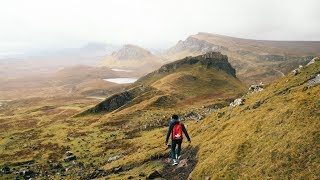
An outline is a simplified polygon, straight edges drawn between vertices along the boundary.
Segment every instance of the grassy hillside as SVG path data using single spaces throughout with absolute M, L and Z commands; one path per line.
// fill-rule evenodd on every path
M 290 75 L 268 85 L 264 91 L 243 96 L 245 102 L 244 106 L 222 108 L 217 112 L 212 113 L 202 121 L 185 121 L 192 138 L 191 146 L 185 142 L 183 145 L 182 166 L 173 168 L 169 164 L 169 150 L 165 150 L 163 142 L 166 128 L 155 129 L 141 133 L 141 137 L 129 141 L 135 144 L 144 143 L 143 139 L 148 139 L 147 144 L 139 144 L 143 149 L 107 165 L 103 168 L 108 169 L 119 166 L 124 167 L 128 166 L 133 167 L 129 171 L 125 171 L 118 174 L 114 174 L 110 177 L 121 179 L 127 178 L 131 176 L 137 178 L 140 171 L 150 173 L 156 170 L 166 179 L 184 179 L 189 176 L 195 179 L 202 179 L 209 177 L 216 179 L 233 179 L 252 178 L 256 179 L 273 178 L 287 179 L 296 178 L 316 179 L 320 178 L 319 167 L 320 158 L 319 153 L 320 103 L 319 99 L 320 85 L 309 87 L 308 80 L 313 78 L 320 73 L 320 63 L 319 60 L 316 64 L 306 67 L 297 76 Z
M 62 178 L 71 179 L 90 178 L 104 179 L 108 177 L 112 179 L 144 179 L 157 170 L 164 179 L 185 179 L 190 176 L 194 179 L 215 178 L 251 178 L 256 179 L 273 178 L 287 179 L 294 178 L 319 179 L 319 151 L 319 126 L 320 104 L 319 99 L 320 85 L 308 86 L 308 80 L 320 73 L 320 62 L 316 60 L 315 64 L 302 68 L 300 73 L 296 75 L 291 74 L 266 86 L 263 91 L 242 96 L 245 100 L 244 105 L 235 107 L 224 107 L 227 103 L 225 98 L 231 98 L 230 94 L 224 97 L 220 96 L 207 96 L 201 99 L 201 95 L 212 91 L 186 92 L 186 89 L 195 87 L 204 88 L 211 87 L 209 79 L 225 80 L 225 88 L 232 84 L 237 87 L 243 87 L 237 79 L 224 71 L 215 69 L 206 69 L 195 63 L 196 68 L 191 70 L 189 65 L 172 70 L 170 74 L 162 74 L 160 78 L 143 79 L 149 86 L 141 86 L 138 81 L 135 87 L 131 87 L 126 90 L 131 100 L 113 111 L 102 111 L 98 113 L 90 113 L 85 116 L 73 116 L 85 110 L 96 106 L 97 100 L 73 98 L 51 98 L 47 99 L 39 98 L 6 102 L 0 107 L 0 168 L 7 166 L 10 170 L 9 174 L 0 173 L 0 179 L 10 179 L 24 176 L 23 171 L 32 170 L 31 176 L 42 178 Z M 183 119 L 192 140 L 191 144 L 183 143 L 182 158 L 178 167 L 172 167 L 169 158 L 169 150 L 164 143 L 167 125 L 173 112 L 177 114 Z M 67 151 L 72 151 L 77 160 L 65 161 Z M 167 100 L 181 102 L 181 106 L 163 105 Z M 196 101 L 196 98 L 186 98 L 185 95 L 193 95 L 202 101 Z M 181 89 L 175 89 L 170 86 L 177 83 Z M 195 76 L 199 82 L 191 83 Z M 201 118 L 193 117 L 194 114 L 203 116 Z M 213 88 L 213 95 L 217 89 Z M 230 92 L 234 96 L 239 94 Z M 182 96 L 177 96 L 177 92 Z
M 187 107 L 211 104 L 229 98 L 234 98 L 245 92 L 246 88 L 235 76 L 235 71 L 228 62 L 227 57 L 219 53 L 212 52 L 204 55 L 193 57 L 189 57 L 164 65 L 157 70 L 142 77 L 125 91 L 114 95 L 99 104 L 94 108 L 85 112 L 92 112 L 97 113 L 106 112 L 110 112 L 114 110 L 123 111 L 128 114 L 135 114 L 138 108 L 142 108 L 145 110 L 153 110 L 156 108 L 162 108 L 169 109 L 177 107 L 182 109 Z

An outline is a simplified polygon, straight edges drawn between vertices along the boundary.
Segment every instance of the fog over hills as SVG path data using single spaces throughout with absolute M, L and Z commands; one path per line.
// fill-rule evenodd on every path
M 175 180 L 196 179 L 320 179 L 320 31 L 320 0 L 227 0 L 112 0 L 53 0 L 0 0 L 0 179 L 122 179 L 162 179 Z M 181 151 L 173 149 L 181 143 Z M 177 141 L 172 137 L 185 137 Z

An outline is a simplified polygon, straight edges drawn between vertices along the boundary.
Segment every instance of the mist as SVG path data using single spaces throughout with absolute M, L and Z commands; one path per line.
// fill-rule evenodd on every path
M 320 40 L 320 25 L 317 20 L 320 15 L 318 9 L 320 3 L 316 0 L 285 0 L 281 1 L 273 0 L 256 1 L 252 0 L 231 0 L 223 1 L 201 0 L 197 1 L 187 0 L 179 0 L 175 1 L 165 0 L 160 1 L 152 0 L 118 0 L 104 1 L 100 0 L 88 1 L 71 0 L 67 1 L 58 0 L 54 1 L 32 0 L 28 1 L 9 0 L 0 2 L 0 19 L 1 23 L 0 36 L 0 56 L 21 55 L 32 52 L 68 48 L 78 48 L 92 42 L 112 44 L 136 44 L 148 48 L 167 48 L 174 45 L 178 41 L 198 32 L 206 32 L 244 38 L 267 40 L 304 40 L 313 41 Z

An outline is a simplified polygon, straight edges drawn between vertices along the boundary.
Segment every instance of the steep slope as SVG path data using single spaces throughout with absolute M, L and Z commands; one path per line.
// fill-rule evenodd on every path
M 125 45 L 117 51 L 113 52 L 111 55 L 106 57 L 103 61 L 103 65 L 112 68 L 134 69 L 137 69 L 145 71 L 145 67 L 146 68 L 150 71 L 160 66 L 161 61 L 160 61 L 159 57 L 158 57 L 154 55 L 150 52 L 142 48 L 135 45 L 132 45 L 128 44 L 126 45 Z
M 276 41 L 254 40 L 237 38 L 206 33 L 199 33 L 189 37 L 184 41 L 180 41 L 173 47 L 169 49 L 162 55 L 170 61 L 181 57 L 198 55 L 210 51 L 219 51 L 228 56 L 233 67 L 237 70 L 237 74 L 240 79 L 248 84 L 256 82 L 256 83 L 263 82 L 269 82 L 286 74 L 299 65 L 304 65 L 315 56 L 319 56 L 320 42 L 318 41 Z
M 316 179 L 320 178 L 319 167 L 320 158 L 319 154 L 320 136 L 319 130 L 320 126 L 320 103 L 319 99 L 320 85 L 319 76 L 320 70 L 320 60 L 314 64 L 303 68 L 298 75 L 291 74 L 267 86 L 265 90 L 242 97 L 246 100 L 243 106 L 223 108 L 219 113 L 214 114 L 201 123 L 194 126 L 192 132 L 195 137 L 194 140 L 199 147 L 199 161 L 192 175 L 196 177 L 229 178 L 235 179 L 240 178 L 250 178 L 258 179 L 266 177 L 285 179 L 296 178 Z M 201 130 L 201 126 L 207 127 Z
M 259 92 L 248 94 L 242 97 L 246 100 L 243 105 L 235 107 L 225 107 L 211 113 L 201 121 L 184 121 L 192 139 L 192 146 L 184 144 L 179 167 L 170 167 L 169 151 L 164 151 L 162 146 L 167 128 L 161 128 L 145 131 L 138 137 L 129 140 L 138 147 L 143 146 L 146 150 L 132 152 L 124 158 L 105 165 L 105 170 L 114 167 L 123 167 L 121 174 L 112 174 L 111 177 L 118 178 L 138 177 L 139 173 L 143 172 L 148 175 L 156 171 L 166 179 L 184 179 L 188 177 L 194 179 L 249 179 L 277 178 L 284 179 L 297 178 L 316 179 L 320 178 L 319 167 L 320 158 L 319 153 L 320 103 L 319 99 L 320 85 L 320 61 L 303 68 L 298 75 L 291 74 L 277 81 L 266 86 L 264 90 Z M 140 142 L 148 138 L 146 147 Z

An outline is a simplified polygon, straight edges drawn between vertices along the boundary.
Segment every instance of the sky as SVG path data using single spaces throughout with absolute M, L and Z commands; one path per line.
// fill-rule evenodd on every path
M 252 39 L 275 40 L 305 40 L 320 41 L 320 0 L 314 0 L 0 0 L 0 54 L 13 53 L 22 53 L 27 50 L 38 49 L 56 49 L 82 46 L 89 42 L 102 42 L 110 44 L 136 44 L 148 48 L 167 48 L 174 45 L 179 40 L 184 40 L 190 35 L 200 32 L 205 32 Z

